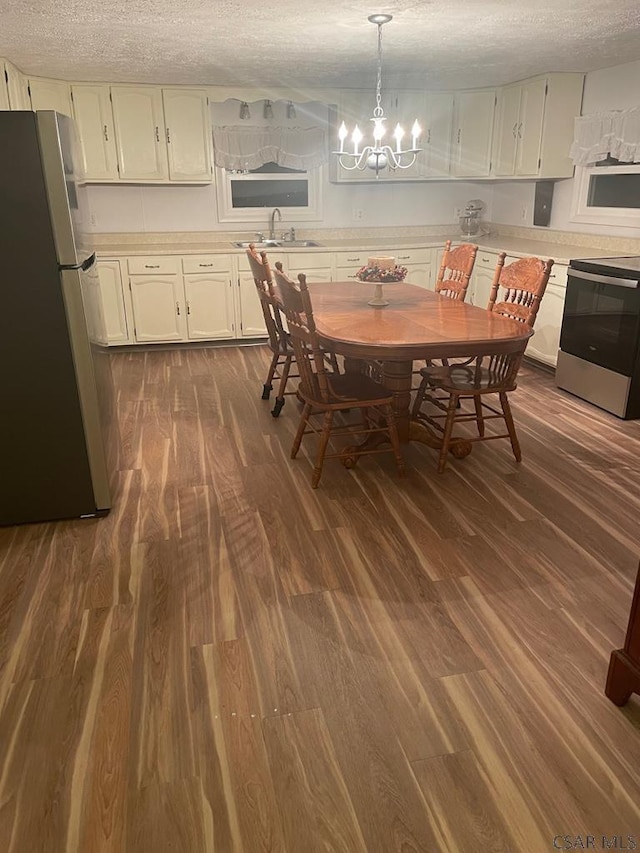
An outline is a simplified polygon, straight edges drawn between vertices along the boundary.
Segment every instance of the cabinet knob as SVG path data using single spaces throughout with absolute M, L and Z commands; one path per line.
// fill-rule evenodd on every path
M 176 312 L 179 317 L 180 315 L 180 307 L 179 302 L 176 302 Z
M 166 131 L 166 140 L 168 144 L 171 142 L 170 137 L 170 130 L 167 126 Z
M 154 265 L 144 264 L 145 268 L 150 269 L 158 269 L 160 265 Z
M 518 122 L 516 121 L 512 129 L 512 134 L 515 139 L 517 131 L 518 126 Z
M 460 144 L 461 140 L 461 129 L 459 128 L 457 132 L 457 143 Z
M 156 142 L 158 142 L 160 141 L 159 128 L 157 125 L 155 128 L 155 136 Z
M 109 140 L 108 130 L 108 126 L 105 124 L 103 127 L 103 132 L 104 140 L 108 142 Z
M 522 130 L 522 122 L 520 122 L 518 126 L 518 128 L 517 132 L 518 138 L 522 138 L 521 132 Z
M 190 303 L 187 301 L 186 305 L 187 309 L 187 314 L 190 315 Z
M 353 258 L 347 258 L 347 261 L 350 262 L 359 262 L 361 259 L 359 257 L 355 257 Z
M 199 267 L 205 267 L 203 268 L 212 267 L 213 265 L 213 263 L 209 263 L 203 264 L 204 263 L 199 263 Z

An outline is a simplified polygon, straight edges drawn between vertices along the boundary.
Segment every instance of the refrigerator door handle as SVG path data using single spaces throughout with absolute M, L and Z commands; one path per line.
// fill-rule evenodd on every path
M 67 265 L 59 265 L 59 270 L 79 270 L 86 271 L 90 269 L 96 262 L 96 256 L 95 252 L 79 264 Z

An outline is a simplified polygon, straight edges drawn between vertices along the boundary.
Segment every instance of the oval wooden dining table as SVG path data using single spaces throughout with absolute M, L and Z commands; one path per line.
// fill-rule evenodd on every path
M 393 406 L 401 442 L 416 441 L 438 448 L 441 443 L 440 437 L 423 423 L 410 419 L 413 361 L 423 362 L 427 359 L 467 357 L 510 350 L 515 341 L 527 340 L 534 331 L 522 323 L 475 306 L 447 298 L 418 286 L 404 282 L 384 284 L 384 297 L 390 301 L 386 307 L 370 307 L 367 302 L 372 297 L 374 284 L 351 280 L 326 283 L 309 283 L 317 329 L 324 345 L 346 358 L 346 369 L 357 369 L 363 360 L 382 362 L 382 383 L 393 392 Z M 461 442 L 451 450 L 456 455 L 465 456 L 471 449 L 470 442 Z

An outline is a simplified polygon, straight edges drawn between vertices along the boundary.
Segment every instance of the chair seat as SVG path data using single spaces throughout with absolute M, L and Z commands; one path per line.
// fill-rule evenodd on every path
M 448 392 L 467 393 L 471 394 L 486 391 L 491 391 L 499 387 L 501 391 L 511 391 L 515 389 L 515 383 L 509 383 L 505 386 L 505 379 L 503 371 L 494 370 L 484 366 L 478 367 L 475 362 L 464 364 L 451 364 L 447 366 L 432 366 L 424 368 L 420 371 L 421 376 L 428 379 L 430 385 Z

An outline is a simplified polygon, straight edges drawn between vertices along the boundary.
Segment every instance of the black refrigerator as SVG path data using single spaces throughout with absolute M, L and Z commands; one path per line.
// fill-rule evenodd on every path
M 33 112 L 0 112 L 0 525 L 106 514 L 111 507 L 118 440 L 114 414 L 112 383 L 95 257 L 87 236 L 87 211 L 73 120 L 51 111 Z

